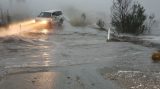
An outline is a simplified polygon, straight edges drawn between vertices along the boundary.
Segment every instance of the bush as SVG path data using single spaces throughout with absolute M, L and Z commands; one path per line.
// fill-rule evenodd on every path
M 145 16 L 145 10 L 143 6 L 137 2 L 134 2 L 133 4 L 132 0 L 115 0 L 114 2 L 113 0 L 112 13 L 112 21 L 111 23 L 113 27 L 114 27 L 117 32 L 122 33 L 127 33 L 137 35 L 142 34 L 146 32 L 151 32 L 148 30 L 151 30 L 151 25 L 146 24 L 147 22 L 147 18 L 148 18 L 146 14 Z M 154 17 L 152 15 L 152 19 L 151 17 L 150 20 L 151 22 L 148 24 L 154 23 L 153 21 Z

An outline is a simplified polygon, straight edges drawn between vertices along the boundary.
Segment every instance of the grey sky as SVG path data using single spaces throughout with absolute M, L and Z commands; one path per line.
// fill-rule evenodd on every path
M 30 10 L 31 11 L 33 15 L 35 15 L 41 11 L 50 9 L 55 8 L 65 9 L 71 7 L 86 11 L 97 12 L 101 12 L 110 13 L 110 8 L 112 4 L 112 0 L 26 0 L 26 5 L 16 4 L 14 2 L 13 8 L 12 6 L 12 10 L 22 9 L 24 9 L 19 11 L 25 11 L 25 12 Z M 160 5 L 160 0 L 137 0 L 142 3 L 143 3 L 144 7 L 146 8 L 147 12 L 151 13 L 155 13 L 156 15 L 156 16 L 160 18 L 160 9 L 159 11 L 160 6 L 159 3 Z M 6 8 L 10 7 L 9 1 L 12 1 L 12 3 L 15 1 L 19 1 L 17 0 L 0 0 L 0 7 L 4 7 Z M 24 6 L 24 8 L 20 7 L 23 6 Z
M 77 8 L 86 9 L 92 10 L 96 10 L 109 12 L 111 11 L 109 11 L 112 4 L 112 0 L 27 0 L 33 2 L 31 5 L 34 6 L 38 6 L 36 7 L 42 6 L 42 7 L 44 6 L 45 8 L 45 5 L 51 8 L 53 7 L 51 6 L 55 7 L 53 6 L 58 7 L 58 6 L 60 7 L 69 5 L 74 6 Z M 148 11 L 152 13 L 158 13 L 160 16 L 159 11 L 160 13 L 159 7 L 160 9 L 160 0 L 137 0 L 142 3 L 143 3 L 145 7 L 147 10 Z
M 109 23 L 110 19 L 110 8 L 112 5 L 112 0 L 26 0 L 26 3 L 18 3 L 15 1 L 21 1 L 19 0 L 0 0 L 0 8 L 7 9 L 9 9 L 9 12 L 13 14 L 14 12 L 14 18 L 18 17 L 18 19 L 25 18 L 29 16 L 34 17 L 40 13 L 42 11 L 48 10 L 51 9 L 61 9 L 67 12 L 63 12 L 72 18 L 77 15 L 81 15 L 84 11 L 88 16 L 87 17 L 93 22 L 98 19 L 101 18 L 107 21 L 104 21 Z M 160 22 L 160 9 L 159 11 L 160 5 L 160 0 L 136 0 L 138 1 L 143 4 L 143 5 L 146 9 L 147 14 L 154 13 L 157 19 L 156 20 Z M 159 30 L 158 24 L 156 29 Z M 154 32 L 157 33 L 157 31 Z M 66 11 L 69 10 L 71 11 Z M 67 14 L 68 13 L 70 14 Z M 20 17 L 22 18 L 19 18 Z

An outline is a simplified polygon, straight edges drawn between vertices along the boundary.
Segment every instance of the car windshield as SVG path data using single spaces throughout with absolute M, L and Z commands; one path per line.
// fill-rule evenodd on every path
M 51 13 L 47 12 L 41 12 L 39 16 L 37 17 L 51 17 Z
M 54 16 L 58 16 L 62 15 L 62 12 L 61 11 L 57 11 L 51 14 Z

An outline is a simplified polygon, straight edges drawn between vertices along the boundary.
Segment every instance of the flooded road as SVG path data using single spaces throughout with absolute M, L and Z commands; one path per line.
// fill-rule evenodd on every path
M 151 55 L 156 49 L 144 47 L 139 45 L 135 45 L 130 43 L 124 42 L 106 42 L 106 33 L 98 30 L 86 27 L 78 27 L 80 28 L 73 27 L 66 23 L 64 27 L 55 29 L 52 33 L 48 34 L 32 34 L 20 36 L 8 36 L 0 39 L 0 45 L 0 81 L 0 89 L 159 89 L 160 80 L 160 76 L 159 63 L 153 63 L 151 59 Z

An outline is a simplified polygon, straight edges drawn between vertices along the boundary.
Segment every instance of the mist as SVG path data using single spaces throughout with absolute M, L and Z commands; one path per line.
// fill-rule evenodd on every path
M 101 0 L 97 1 L 93 0 L 60 0 L 0 0 L 0 8 L 5 10 L 9 10 L 10 13 L 18 15 L 19 14 L 27 16 L 36 16 L 42 11 L 44 11 L 54 9 L 62 10 L 67 13 L 67 11 L 65 10 L 71 9 L 71 8 L 76 10 L 76 9 L 80 11 L 85 12 L 88 14 L 97 15 L 97 14 L 101 15 L 103 12 L 106 15 L 110 15 L 110 8 L 112 5 L 112 0 Z M 154 13 L 159 20 L 160 12 L 158 11 L 160 6 L 159 5 L 160 1 L 156 0 L 139 0 L 139 2 L 143 4 L 146 9 L 147 13 Z M 75 13 L 73 12 L 68 12 L 71 13 Z
M 51 10 L 51 9 L 62 10 L 66 16 L 72 19 L 80 17 L 82 13 L 85 13 L 89 22 L 94 22 L 98 19 L 104 19 L 106 23 L 109 23 L 110 21 L 110 9 L 112 5 L 112 0 L 75 0 L 0 0 L 0 8 L 4 10 L 2 11 L 8 10 L 12 17 L 14 17 L 14 19 L 34 18 L 35 17 L 42 11 Z M 158 0 L 137 0 L 141 3 L 142 3 L 146 10 L 147 15 L 148 14 L 150 13 L 155 15 L 158 22 L 160 19 L 159 5 L 160 1 Z M 158 29 L 160 28 L 155 28 Z

